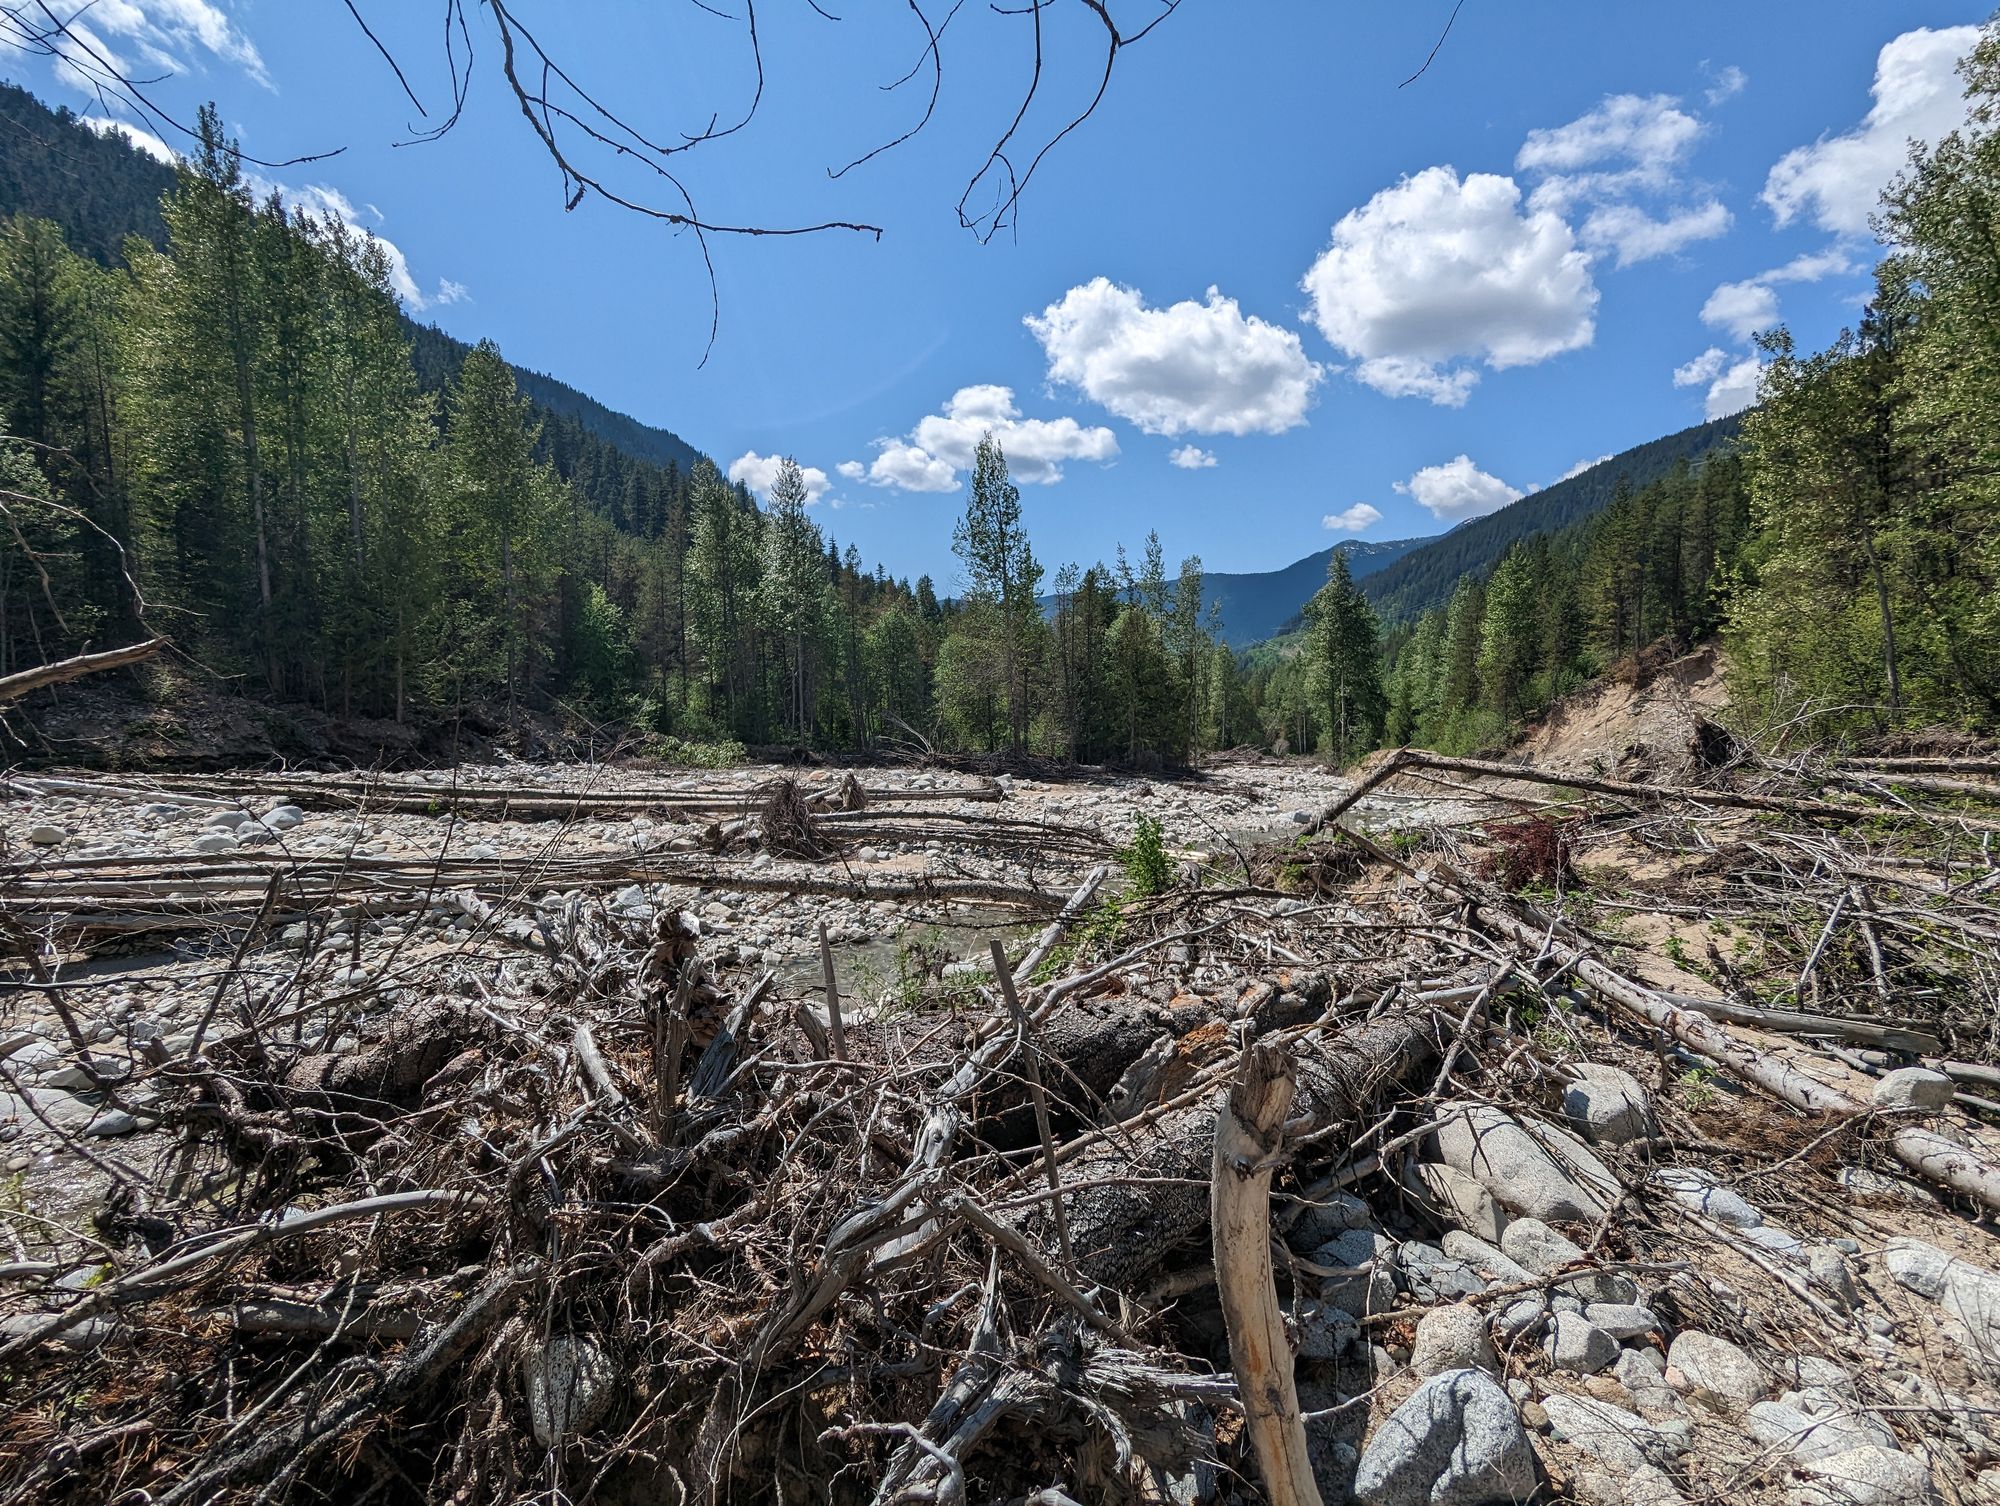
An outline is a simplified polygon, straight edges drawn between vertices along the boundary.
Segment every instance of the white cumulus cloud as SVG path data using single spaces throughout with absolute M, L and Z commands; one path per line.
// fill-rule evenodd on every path
M 1610 161 L 1627 163 L 1631 170 L 1664 181 L 1679 167 L 1704 129 L 1700 121 L 1680 108 L 1680 100 L 1670 96 L 1608 95 L 1597 107 L 1564 126 L 1531 130 L 1515 159 L 1519 170 L 1566 175 Z
M 1746 280 L 1718 285 L 1704 305 L 1700 318 L 1712 327 L 1724 329 L 1741 341 L 1780 323 L 1779 300 L 1774 286 L 1786 283 L 1811 283 L 1855 270 L 1858 263 L 1846 248 L 1836 245 L 1820 251 L 1800 255 L 1789 262 Z
M 836 473 L 844 479 L 851 481 L 860 481 L 864 479 L 867 473 L 867 466 L 861 462 L 851 460 L 839 462 L 835 467 Z
M 1720 284 L 1711 294 L 1700 311 L 1702 323 L 1726 331 L 1738 340 L 1745 340 L 1779 323 L 1779 303 L 1775 290 L 1764 281 L 1754 279 Z
M 1744 90 L 1749 81 L 1747 73 L 1740 67 L 1732 64 L 1709 74 L 1713 81 L 1706 91 L 1707 102 L 1712 107 L 1720 105 Z M 1706 64 L 1703 71 L 1708 71 Z
M 296 206 L 320 217 L 338 219 L 355 235 L 373 240 L 383 249 L 391 289 L 411 311 L 424 311 L 434 302 L 416 283 L 406 256 L 400 247 L 365 224 L 363 218 L 381 219 L 380 213 L 371 207 L 364 215 L 340 190 L 326 184 L 309 184 L 299 187 L 284 187 L 250 174 L 245 179 L 259 196 L 277 190 Z M 450 303 L 464 296 L 464 286 L 447 281 L 440 284 L 440 295 L 448 287 L 457 290 L 453 297 L 441 297 L 436 301 Z
M 433 302 L 441 306 L 446 306 L 470 300 L 471 295 L 466 285 L 449 278 L 440 278 Z
M 79 122 L 101 135 L 115 135 L 123 138 L 139 151 L 171 166 L 176 160 L 176 154 L 161 138 L 150 132 L 111 117 L 95 115 L 78 116 Z
M 1674 96 L 1607 95 L 1594 109 L 1565 125 L 1531 131 L 1516 157 L 1517 170 L 1540 177 L 1529 199 L 1530 209 L 1566 216 L 1587 210 L 1577 230 L 1580 243 L 1593 253 L 1613 255 L 1619 268 L 1676 253 L 1692 243 L 1724 235 L 1732 223 L 1729 210 L 1710 193 L 1687 203 L 1683 171 L 1688 157 L 1707 127 Z M 1650 208 L 1634 201 L 1651 200 Z
M 1356 503 L 1338 513 L 1328 514 L 1322 518 L 1322 526 L 1327 530 L 1359 533 L 1380 520 L 1383 514 L 1369 503 Z
M 1955 65 L 1975 46 L 1979 28 L 1970 25 L 1938 29 L 1918 28 L 1891 39 L 1879 52 L 1871 92 L 1873 104 L 1858 128 L 1791 150 L 1771 169 L 1761 197 L 1781 227 L 1802 216 L 1826 231 L 1863 235 L 1881 192 L 1906 164 L 1910 139 L 1933 143 L 1964 123 L 1967 111 Z
M 1449 165 L 1425 169 L 1378 194 L 1335 224 L 1330 243 L 1301 282 L 1311 301 L 1310 317 L 1329 342 L 1357 361 L 1356 376 L 1388 395 L 1418 395 L 1447 406 L 1462 406 L 1478 376 L 1469 361 L 1497 369 L 1533 364 L 1592 343 L 1598 294 L 1586 255 L 1565 220 L 1549 210 L 1522 212 L 1519 186 L 1509 177 L 1474 173 L 1462 179 Z
M 1705 415 L 1709 420 L 1726 416 L 1750 407 L 1756 402 L 1763 364 L 1757 356 L 1746 356 L 1723 369 L 1711 383 L 1705 398 Z
M 1729 364 L 1730 356 L 1718 347 L 1710 346 L 1700 355 L 1676 368 L 1672 375 L 1673 385 L 1678 388 L 1701 385 L 1712 381 Z
M 746 486 L 768 504 L 771 490 L 784 457 L 776 455 L 764 456 L 752 450 L 746 452 L 730 463 L 726 473 L 729 480 Z M 823 468 L 801 467 L 808 507 L 815 504 L 831 489 L 831 483 Z
M 257 83 L 276 92 L 257 47 L 220 7 L 207 0 L 95 0 L 86 6 L 61 8 L 68 35 L 53 35 L 39 51 L 47 51 L 58 79 L 88 95 L 101 98 L 100 85 L 117 75 L 129 78 L 142 73 L 185 73 L 202 52 L 233 65 Z M 50 33 L 55 28 L 30 5 L 20 24 L 0 33 L 0 47 L 21 53 L 23 32 Z M 136 69 L 110 40 L 114 38 L 140 60 Z
M 1586 246 L 1615 253 L 1616 265 L 1622 267 L 1677 252 L 1693 242 L 1721 237 L 1733 222 L 1730 212 L 1719 200 L 1712 200 L 1656 218 L 1638 206 L 1628 203 L 1607 204 L 1592 210 L 1579 229 L 1579 237 Z
M 1571 479 L 1613 458 L 1609 453 L 1593 458 L 1580 459 L 1559 477 L 1559 482 Z
M 982 383 L 958 389 L 938 413 L 925 416 L 906 437 L 876 440 L 878 452 L 868 471 L 871 483 L 913 491 L 940 492 L 956 489 L 960 473 L 970 468 L 979 439 L 989 431 L 1001 446 L 1013 480 L 1023 485 L 1052 484 L 1063 478 L 1062 464 L 1075 459 L 1106 463 L 1119 454 L 1116 438 L 1108 428 L 1083 425 L 1070 416 L 1049 420 L 1022 417 L 1011 387 Z
M 926 452 L 918 446 L 900 441 L 882 441 L 878 452 L 867 474 L 872 484 L 917 492 L 946 492 L 956 490 L 959 484 L 957 471 L 954 466 Z
M 1168 458 L 1171 464 L 1178 468 L 1190 470 L 1215 467 L 1219 462 L 1215 454 L 1192 444 L 1187 444 L 1176 448 L 1170 452 Z
M 1068 290 L 1059 300 L 1024 321 L 1046 351 L 1051 381 L 1069 386 L 1148 433 L 1172 436 L 1184 433 L 1277 434 L 1302 423 L 1323 369 L 1305 356 L 1298 334 L 1241 311 L 1238 303 L 1211 285 L 1203 302 L 1185 300 L 1163 308 L 1148 308 L 1139 292 L 1099 277 Z
M 1395 489 L 1418 503 L 1439 519 L 1454 522 L 1485 515 L 1521 498 L 1524 492 L 1479 469 L 1465 453 L 1448 462 L 1421 468 L 1406 481 L 1395 483 Z

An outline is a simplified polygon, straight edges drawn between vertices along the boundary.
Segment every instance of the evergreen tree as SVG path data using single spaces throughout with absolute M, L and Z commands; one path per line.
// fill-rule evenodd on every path
M 1354 584 L 1346 552 L 1336 549 L 1330 558 L 1327 582 L 1306 606 L 1307 654 L 1312 694 L 1323 718 L 1327 750 L 1337 764 L 1344 766 L 1376 743 L 1386 705 L 1381 683 L 1378 629 L 1373 612 Z
M 1021 523 L 1018 488 L 1010 481 L 1003 452 L 989 431 L 976 448 L 966 511 L 955 528 L 953 546 L 967 573 L 967 600 L 993 609 L 977 615 L 977 620 L 997 636 L 1010 746 L 1018 751 L 1027 744 L 1029 687 L 1034 630 L 1040 618 L 1035 597 L 1042 574 Z
M 828 584 L 820 530 L 806 515 L 807 490 L 802 471 L 794 459 L 784 458 L 772 485 L 764 535 L 762 599 L 770 623 L 784 645 L 786 690 L 784 725 L 803 740 L 812 741 L 817 690 L 813 682 L 813 658 L 823 633 L 829 608 Z

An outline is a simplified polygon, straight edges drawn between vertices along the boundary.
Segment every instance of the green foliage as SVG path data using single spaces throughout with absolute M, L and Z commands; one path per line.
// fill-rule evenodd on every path
M 1469 521 L 1399 558 L 1366 579 L 1362 590 L 1384 621 L 1400 626 L 1447 603 L 1462 578 L 1487 576 L 1509 550 L 1538 535 L 1553 535 L 1573 529 L 1613 503 L 1620 492 L 1646 488 L 1678 469 L 1699 467 L 1710 454 L 1728 450 L 1740 429 L 1741 415 L 1714 420 L 1636 447 L 1616 457 L 1616 463 L 1595 466 L 1487 516 Z
M 941 930 L 930 925 L 905 934 L 898 941 L 888 967 L 865 959 L 855 965 L 861 992 L 890 1015 L 940 1010 L 958 1014 L 980 1003 L 979 977 L 969 974 L 947 976 L 946 969 L 956 956 Z
M 1117 953 L 1125 932 L 1126 917 L 1122 906 L 1112 901 L 1103 901 L 1072 928 L 1069 939 L 1054 948 L 1029 981 L 1037 986 L 1063 976 L 1087 961 L 1102 961 Z
M 587 587 L 584 603 L 576 621 L 572 637 L 571 662 L 572 682 L 601 713 L 622 708 L 632 690 L 635 662 L 631 633 L 625 614 L 601 586 L 593 582 Z M 640 712 L 631 718 L 643 724 L 654 719 L 655 713 Z
M 748 752 L 742 743 L 727 741 L 697 741 L 670 735 L 655 735 L 646 739 L 641 747 L 643 756 L 658 763 L 669 766 L 695 768 L 726 768 L 748 761 Z
M 1749 501 L 1743 461 L 1733 453 L 1712 451 L 1698 472 L 1681 465 L 1642 490 L 1622 485 L 1606 508 L 1560 534 L 1531 537 L 1509 549 L 1488 579 L 1461 579 L 1447 606 L 1426 612 L 1387 643 L 1385 739 L 1394 745 L 1415 744 L 1463 755 L 1504 747 L 1521 722 L 1624 658 L 1658 641 L 1682 645 L 1714 632 L 1721 619 L 1729 577 L 1747 544 Z
M 1171 862 L 1164 846 L 1162 826 L 1155 818 L 1142 814 L 1136 819 L 1132 840 L 1120 853 L 1120 861 L 1133 892 L 1140 896 L 1153 896 L 1164 892 L 1172 883 Z
M 1354 584 L 1346 555 L 1336 550 L 1330 562 L 1327 583 L 1307 605 L 1306 661 L 1309 690 L 1322 720 L 1323 748 L 1338 767 L 1375 745 L 1387 707 L 1382 685 L 1377 625 L 1373 612 Z
M 1989 228 L 2000 181 L 2000 25 L 1990 21 L 1962 66 L 1971 122 L 1913 157 L 1910 169 L 1884 196 L 1883 239 L 1897 249 L 1878 267 L 1875 296 L 1856 327 L 1818 355 L 1800 356 L 1782 330 L 1770 337 L 1761 408 L 1745 428 L 1756 538 L 1729 612 L 1741 689 L 1775 718 L 1807 720 L 1822 735 L 1873 733 L 1910 723 L 1950 722 L 1990 728 L 2000 716 L 2000 324 L 2000 248 Z

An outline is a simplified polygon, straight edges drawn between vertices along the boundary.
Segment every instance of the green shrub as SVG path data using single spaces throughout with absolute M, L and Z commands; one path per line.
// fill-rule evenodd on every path
M 1165 891 L 1171 884 L 1171 867 L 1163 842 L 1163 833 L 1160 823 L 1151 816 L 1141 815 L 1136 822 L 1132 840 L 1119 856 L 1133 892 L 1142 896 L 1156 895 Z
M 671 735 L 656 735 L 646 739 L 642 747 L 643 756 L 666 765 L 695 768 L 723 768 L 747 762 L 748 754 L 744 745 L 733 740 L 717 741 L 699 741 Z

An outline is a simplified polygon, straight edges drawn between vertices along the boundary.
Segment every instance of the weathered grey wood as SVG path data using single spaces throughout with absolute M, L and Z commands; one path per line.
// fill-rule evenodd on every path
M 1310 1462 L 1293 1373 L 1293 1359 L 1277 1294 L 1271 1256 L 1270 1182 L 1294 1096 L 1294 1076 L 1290 1056 L 1280 1047 L 1258 1042 L 1245 1051 L 1216 1120 L 1210 1193 L 1217 1286 L 1247 1434 L 1271 1506 L 1323 1506 Z
M 1217 1109 L 1211 1098 L 1108 1129 L 1064 1163 L 1068 1219 L 1079 1272 L 1102 1284 L 1130 1290 L 1206 1232 L 1210 1223 L 1209 1188 Z M 1441 1027 L 1433 1008 L 1413 1006 L 1335 1033 L 1325 1027 L 1302 1033 L 1294 1043 L 1295 1083 L 1294 1117 L 1300 1134 L 1357 1118 L 1377 1096 L 1412 1078 L 1433 1061 Z
M 817 921 L 817 936 L 823 976 L 823 984 L 828 1013 L 829 1040 L 833 1059 L 843 1061 L 847 1059 L 847 1045 L 836 972 L 825 923 L 823 919 Z
M 1022 1055 L 1029 1086 L 1045 1169 L 1051 1191 L 1051 1213 L 1057 1236 L 1064 1271 L 1074 1271 L 1074 1258 L 1064 1210 L 1061 1173 L 1057 1164 L 1046 1095 L 1042 1079 L 1039 1051 L 1034 1038 L 1034 1028 L 1021 1005 L 1007 962 L 1003 943 L 996 937 L 990 941 L 992 963 L 1001 993 L 1021 1036 Z
M 165 645 L 165 639 L 156 637 L 138 643 L 95 653 L 79 655 L 0 677 L 0 703 L 17 699 L 38 689 L 138 663 L 158 653 Z

